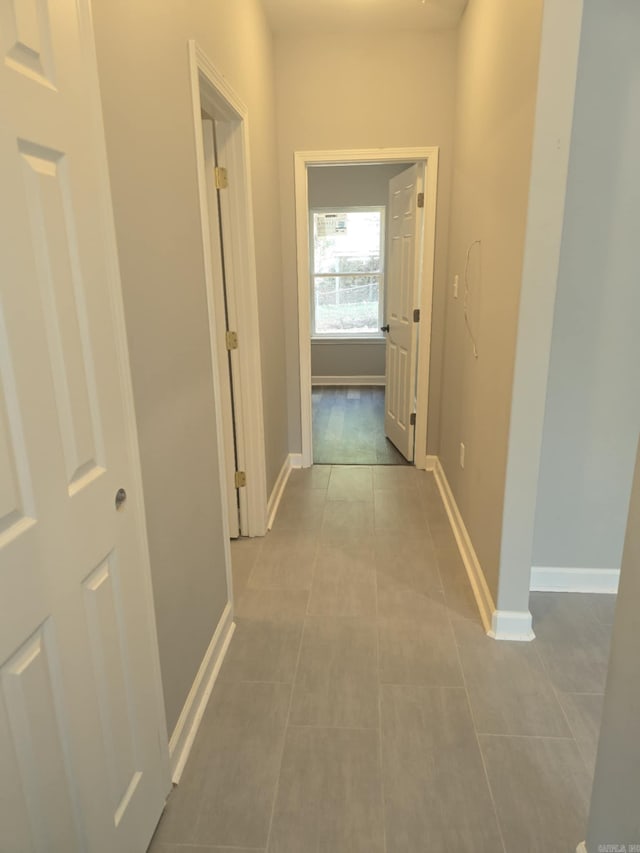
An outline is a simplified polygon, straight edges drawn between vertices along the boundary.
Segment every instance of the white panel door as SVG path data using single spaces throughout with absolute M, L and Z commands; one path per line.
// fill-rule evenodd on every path
M 229 531 L 231 538 L 237 538 L 240 534 L 238 491 L 235 485 L 236 456 L 231 366 L 229 355 L 226 345 L 226 333 L 228 328 L 227 315 L 225 275 L 222 254 L 222 247 L 219 210 L 215 176 L 216 163 L 214 125 L 212 120 L 207 119 L 202 122 L 207 195 L 210 245 L 213 281 L 213 315 L 210 319 L 217 355 L 217 363 L 219 384 L 220 406 L 222 416 L 226 490 L 229 522 Z
M 8 851 L 143 851 L 147 845 L 170 787 L 166 739 L 126 353 L 88 0 L 0 0 L 0 629 L 0 849 Z M 116 492 L 123 487 L 130 497 L 116 512 Z
M 418 324 L 413 322 L 413 309 L 418 307 L 420 263 L 419 210 L 417 206 L 418 193 L 421 189 L 423 168 L 416 164 L 393 178 L 389 183 L 388 227 L 388 245 L 385 281 L 385 314 L 387 327 L 385 409 L 385 434 L 408 461 L 412 461 L 414 454 L 414 427 L 411 423 L 411 415 L 414 411 Z

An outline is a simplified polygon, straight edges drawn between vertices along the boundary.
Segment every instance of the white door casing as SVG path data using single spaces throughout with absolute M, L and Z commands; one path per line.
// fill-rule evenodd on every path
M 418 325 L 412 314 L 419 304 L 420 265 L 422 253 L 420 236 L 422 232 L 420 217 L 422 209 L 417 206 L 418 193 L 422 191 L 421 166 L 415 164 L 390 180 L 388 210 L 388 245 L 385 281 L 385 321 L 388 326 L 386 349 L 385 434 L 409 462 L 414 460 L 414 426 L 411 422 L 416 400 L 416 374 Z
M 219 199 L 229 326 L 238 333 L 239 348 L 231 353 L 234 397 L 234 428 L 237 466 L 246 473 L 247 486 L 238 490 L 241 536 L 263 536 L 267 529 L 266 465 L 258 300 L 247 109 L 222 74 L 218 71 L 195 41 L 188 42 L 195 150 L 204 255 L 205 277 L 211 318 L 214 312 L 213 279 L 210 261 L 207 193 L 202 131 L 202 112 L 215 119 L 216 165 L 227 169 L 230 184 Z M 216 339 L 216 328 L 211 324 L 211 341 Z M 212 346 L 212 360 L 217 361 L 217 350 Z M 216 416 L 219 429 L 223 418 Z
M 145 850 L 170 788 L 166 729 L 162 700 L 135 428 L 89 6 L 86 0 L 8 0 L 0 5 L 0 186 L 0 540 L 0 847 L 9 850 L 119 851 Z M 123 487 L 129 495 L 117 512 L 115 495 Z
M 424 192 L 425 200 L 420 243 L 422 249 L 419 293 L 420 323 L 420 342 L 417 359 L 416 417 L 414 462 L 417 467 L 424 469 L 429 465 L 427 454 L 427 434 L 430 362 L 431 352 L 430 339 L 434 276 L 438 170 L 439 150 L 437 146 L 432 147 L 306 151 L 295 151 L 294 156 L 294 170 L 298 303 L 298 328 L 292 332 L 291 346 L 299 353 L 299 380 L 301 439 L 300 461 L 303 467 L 311 466 L 313 459 L 312 436 L 310 299 L 308 167 L 321 165 L 397 163 L 416 162 L 424 168 Z
M 215 149 L 214 122 L 205 118 L 202 122 L 204 153 L 204 164 L 206 181 L 211 263 L 213 283 L 213 315 L 210 319 L 216 330 L 215 340 L 217 351 L 217 358 L 212 368 L 219 371 L 220 411 L 222 416 L 226 494 L 228 507 L 229 533 L 232 538 L 237 538 L 240 534 L 240 525 L 237 489 L 235 483 L 236 461 L 233 403 L 229 357 L 226 345 L 227 314 L 219 212 L 215 176 L 216 160 Z

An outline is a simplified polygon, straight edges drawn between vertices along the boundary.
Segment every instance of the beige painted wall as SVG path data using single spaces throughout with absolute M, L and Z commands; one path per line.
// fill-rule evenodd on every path
M 429 420 L 429 447 L 433 453 L 437 451 L 444 301 L 454 105 L 456 38 L 455 30 L 429 34 L 415 32 L 282 36 L 276 39 L 276 75 L 281 196 L 285 314 L 286 321 L 290 451 L 301 449 L 293 163 L 295 150 L 314 150 L 420 146 L 440 146 L 439 190 Z
M 448 276 L 450 284 L 455 274 L 460 276 L 460 297 L 454 301 L 451 286 L 447 287 L 440 454 L 441 460 L 494 597 L 497 593 L 506 461 L 514 358 L 527 209 L 542 12 L 542 0 L 471 0 L 461 22 L 458 51 L 456 119 Z M 482 245 L 474 247 L 469 270 L 470 318 L 480 355 L 476 360 L 463 316 L 463 279 L 468 246 L 478 239 Z M 460 442 L 465 444 L 465 469 L 459 466 Z
M 268 489 L 272 487 L 287 452 L 286 391 L 282 302 L 278 198 L 272 41 L 259 0 L 230 3 L 225 0 L 196 0 L 187 4 L 172 0 L 160 4 L 147 0 L 93 0 L 100 81 L 138 422 L 160 652 L 168 726 L 172 730 L 227 599 L 220 521 L 221 513 L 202 247 L 201 243 L 187 47 L 187 40 L 194 37 L 248 106 L 251 150 L 260 316 Z

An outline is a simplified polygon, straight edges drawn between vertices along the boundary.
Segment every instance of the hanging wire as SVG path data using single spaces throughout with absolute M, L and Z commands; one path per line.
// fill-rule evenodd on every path
M 472 343 L 474 359 L 478 359 L 478 350 L 475 338 L 472 330 L 468 312 L 468 298 L 470 290 L 468 278 L 468 270 L 470 261 L 471 251 L 475 245 L 481 245 L 481 240 L 474 240 L 469 246 L 467 250 L 464 274 L 464 317 L 467 330 Z

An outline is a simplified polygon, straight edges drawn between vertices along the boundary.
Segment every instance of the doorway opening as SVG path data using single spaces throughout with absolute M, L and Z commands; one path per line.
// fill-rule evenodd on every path
M 220 467 L 220 479 L 226 528 L 231 537 L 265 535 L 267 523 L 266 474 L 256 271 L 248 151 L 247 110 L 228 83 L 211 63 L 194 40 L 189 45 L 193 114 L 207 299 L 216 418 L 216 437 Z
M 426 468 L 426 440 L 438 148 L 310 152 L 295 152 L 296 225 L 297 231 L 302 464 L 414 464 Z

